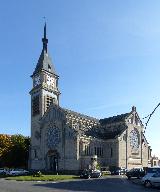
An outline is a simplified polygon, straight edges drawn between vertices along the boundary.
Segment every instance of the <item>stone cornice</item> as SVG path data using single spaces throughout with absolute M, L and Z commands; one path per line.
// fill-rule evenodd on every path
M 28 93 L 32 94 L 31 93 L 39 91 L 41 89 L 43 89 L 49 92 L 54 93 L 57 95 L 60 95 L 61 94 L 59 90 L 57 89 L 59 88 L 55 88 L 51 86 L 49 86 L 45 83 L 43 81 L 43 83 L 37 86 L 32 88 L 32 90 Z

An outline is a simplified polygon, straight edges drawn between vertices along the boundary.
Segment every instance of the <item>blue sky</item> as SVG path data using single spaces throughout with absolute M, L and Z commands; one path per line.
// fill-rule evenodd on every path
M 20 0 L 12 1 L 6 0 L 1 2 L 0 11 L 0 51 L 1 55 L 0 60 L 1 71 L 0 80 L 1 93 L 0 106 L 0 133 L 14 134 L 19 133 L 26 135 L 30 135 L 30 97 L 29 92 L 32 86 L 32 82 L 30 77 L 35 67 L 42 48 L 42 44 L 41 40 L 43 31 L 44 15 L 47 19 L 47 34 L 49 41 L 49 52 L 52 58 L 56 70 L 60 77 L 59 86 L 61 93 L 60 102 L 61 106 L 98 118 L 103 118 L 131 111 L 131 106 L 135 105 L 141 118 L 149 114 L 160 101 L 160 5 L 160 0 L 120 0 L 122 1 L 114 0 L 48 0 L 44 1 L 40 0 L 29 1 Z M 148 126 L 146 133 L 147 139 L 153 149 L 153 153 L 160 156 L 160 152 L 158 148 L 160 144 L 159 134 L 160 130 L 160 109 L 157 109 Z

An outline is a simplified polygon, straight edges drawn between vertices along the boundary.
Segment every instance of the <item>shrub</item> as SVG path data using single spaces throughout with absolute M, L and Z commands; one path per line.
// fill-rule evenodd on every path
M 36 172 L 33 176 L 34 177 L 42 177 L 43 176 L 41 172 L 42 171 L 40 171 Z

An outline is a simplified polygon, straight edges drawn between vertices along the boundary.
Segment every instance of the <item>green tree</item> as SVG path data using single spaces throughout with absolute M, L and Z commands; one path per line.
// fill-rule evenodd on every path
M 29 152 L 30 138 L 22 135 L 11 135 L 13 136 L 0 137 L 0 162 L 1 166 L 14 167 L 22 167 L 27 168 Z M 4 142 L 3 140 L 4 138 Z
M 0 166 L 5 166 L 6 154 L 8 154 L 12 147 L 11 136 L 3 134 L 0 134 Z

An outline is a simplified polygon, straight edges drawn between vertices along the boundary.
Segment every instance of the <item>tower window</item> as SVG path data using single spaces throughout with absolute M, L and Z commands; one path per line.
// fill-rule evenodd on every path
M 46 109 L 47 110 L 52 103 L 55 102 L 55 98 L 51 97 L 52 96 L 47 95 L 45 99 Z
M 37 96 L 35 96 L 32 101 L 32 115 L 34 116 L 40 113 L 39 108 L 39 95 Z

